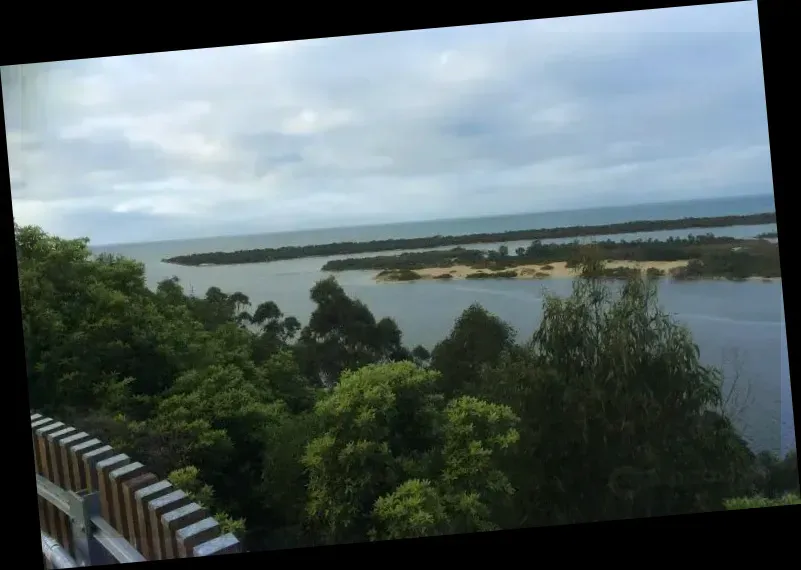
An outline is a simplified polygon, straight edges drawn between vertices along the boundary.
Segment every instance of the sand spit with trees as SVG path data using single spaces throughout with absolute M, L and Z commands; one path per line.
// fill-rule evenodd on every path
M 508 269 L 483 269 L 479 270 L 466 265 L 459 265 L 448 268 L 432 267 L 413 270 L 384 270 L 374 276 L 374 280 L 378 282 L 407 282 L 417 280 L 451 280 L 492 278 L 501 279 L 536 279 L 559 278 L 572 278 L 578 275 L 577 269 L 570 266 L 569 262 L 555 262 L 543 264 L 527 264 Z M 620 262 L 619 262 L 611 261 L 604 264 L 608 270 L 637 270 L 642 273 L 660 276 L 666 275 L 674 269 L 683 268 L 689 265 L 687 261 Z M 418 275 L 415 279 L 410 273 Z
M 588 257 L 602 263 L 601 277 L 617 279 L 646 276 L 652 278 L 668 277 L 675 280 L 726 279 L 734 281 L 780 279 L 781 271 L 778 245 L 763 239 L 741 239 L 706 235 L 663 240 L 601 241 L 590 243 L 544 244 L 536 240 L 527 247 L 518 247 L 513 255 L 505 245 L 491 251 L 461 248 L 403 253 L 396 255 L 337 259 L 326 262 L 322 270 L 335 272 L 352 270 L 375 271 L 374 279 L 380 282 L 415 281 L 423 279 L 539 279 L 576 277 L 582 259 Z

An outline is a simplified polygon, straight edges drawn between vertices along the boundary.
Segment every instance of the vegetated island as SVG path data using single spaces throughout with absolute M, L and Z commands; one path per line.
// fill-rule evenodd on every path
M 778 245 L 758 239 L 742 239 L 707 235 L 662 240 L 617 241 L 608 240 L 585 244 L 575 242 L 567 244 L 543 244 L 537 240 L 526 248 L 518 248 L 512 256 L 506 246 L 501 246 L 497 252 L 463 248 L 403 253 L 398 255 L 340 259 L 327 262 L 322 269 L 326 271 L 367 270 L 380 271 L 374 278 L 378 281 L 414 281 L 422 279 L 536 279 L 554 277 L 571 277 L 583 259 L 590 257 L 603 261 L 602 277 L 622 279 L 645 273 L 650 277 L 669 276 L 675 280 L 716 279 L 744 280 L 751 278 L 773 279 L 781 277 Z
M 345 242 L 300 246 L 291 246 L 222 252 L 195 253 L 162 259 L 166 263 L 189 266 L 214 265 L 228 265 L 269 262 L 302 258 L 358 254 L 398 250 L 408 250 L 489 243 L 585 237 L 684 229 L 705 229 L 746 225 L 759 225 L 775 223 L 776 219 L 775 211 L 756 214 L 709 217 L 691 217 L 668 220 L 645 220 L 603 225 L 547 228 L 488 233 L 379 240 L 364 242 Z
M 757 238 L 764 239 L 777 239 L 778 237 L 778 233 L 776 232 L 764 232 L 766 233 L 761 233 L 756 236 Z

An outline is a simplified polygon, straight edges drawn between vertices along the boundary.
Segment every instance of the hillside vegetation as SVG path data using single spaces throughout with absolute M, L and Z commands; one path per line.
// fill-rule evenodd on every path
M 602 266 L 591 259 L 581 260 L 582 275 L 567 298 L 547 297 L 543 319 L 533 336 L 519 343 L 513 328 L 478 305 L 466 307 L 449 334 L 431 350 L 407 347 L 394 320 L 375 316 L 363 302 L 349 297 L 332 277 L 318 282 L 309 292 L 315 308 L 307 324 L 301 323 L 270 301 L 254 307 L 244 294 L 211 288 L 202 296 L 188 296 L 176 279 L 162 281 L 155 290 L 147 289 L 143 264 L 111 255 L 91 256 L 85 240 L 64 240 L 32 227 L 15 228 L 31 408 L 98 435 L 174 481 L 215 512 L 254 549 L 286 547 L 736 508 L 798 492 L 797 458 L 750 451 L 728 415 L 719 370 L 704 366 L 689 331 L 660 310 L 654 282 L 637 277 L 614 289 L 597 277 Z

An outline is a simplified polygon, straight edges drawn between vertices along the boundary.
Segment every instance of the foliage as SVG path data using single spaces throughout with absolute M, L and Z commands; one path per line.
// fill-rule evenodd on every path
M 440 372 L 440 384 L 442 392 L 447 395 L 475 394 L 475 388 L 482 366 L 495 364 L 504 352 L 513 346 L 516 332 L 512 327 L 477 304 L 473 304 L 464 311 L 456 321 L 448 337 L 436 345 L 431 354 L 431 367 Z
M 672 271 L 672 276 L 677 279 L 684 280 L 697 279 L 709 277 L 722 277 L 733 280 L 742 280 L 752 277 L 777 278 L 781 276 L 781 271 L 778 254 L 778 248 L 776 244 L 758 242 L 754 244 L 749 244 L 719 251 L 710 250 L 706 252 L 697 259 L 693 259 L 686 267 L 678 268 Z
M 517 442 L 516 418 L 509 408 L 467 397 L 448 402 L 437 390 L 437 372 L 422 370 L 409 362 L 369 366 L 343 375 L 331 396 L 320 401 L 315 410 L 326 433 L 310 442 L 303 460 L 310 474 L 308 514 L 326 542 L 356 541 L 366 536 L 377 538 L 392 538 L 492 528 L 492 496 L 514 493 L 504 474 L 497 468 L 496 458 Z
M 546 297 L 543 318 L 532 338 L 519 343 L 512 327 L 479 305 L 469 306 L 430 353 L 425 347 L 405 348 L 399 326 L 390 318 L 377 319 L 364 303 L 347 295 L 333 277 L 316 283 L 309 294 L 316 307 L 305 327 L 269 300 L 254 308 L 245 294 L 210 288 L 203 296 L 188 295 L 175 277 L 148 289 L 142 265 L 124 258 L 92 254 L 85 240 L 63 240 L 31 227 L 15 227 L 31 406 L 100 437 L 170 480 L 212 511 L 226 528 L 241 535 L 250 549 L 277 548 L 345 541 L 375 540 L 544 524 L 730 508 L 799 500 L 797 455 L 753 454 L 744 444 L 722 403 L 720 371 L 702 365 L 689 332 L 659 309 L 654 279 L 628 273 L 615 283 L 601 260 L 618 246 L 572 247 L 571 263 L 581 272 L 570 297 Z M 536 241 L 512 254 L 501 248 L 491 256 L 461 248 L 437 253 L 445 266 L 453 256 L 496 270 L 516 261 L 551 258 L 555 247 Z M 643 242 L 618 251 L 667 257 L 690 247 L 704 261 L 704 248 L 731 246 L 702 236 L 691 241 Z
M 752 486 L 755 492 L 770 499 L 776 498 L 790 491 L 798 495 L 801 491 L 799 484 L 798 457 L 796 449 L 792 449 L 783 458 L 772 452 L 764 451 L 756 455 L 753 476 Z
M 167 478 L 173 485 L 186 493 L 192 501 L 211 510 L 219 524 L 223 533 L 231 533 L 238 537 L 242 537 L 245 532 L 245 524 L 243 519 L 234 520 L 226 512 L 214 509 L 215 501 L 213 488 L 199 480 L 199 470 L 193 465 L 170 472 Z
M 491 273 L 477 272 L 466 275 L 466 279 L 482 279 L 491 278 L 495 279 L 500 278 L 513 278 L 517 277 L 517 271 L 496 271 Z
M 410 353 L 401 345 L 401 333 L 393 319 L 385 318 L 377 322 L 365 303 L 349 298 L 339 284 L 331 277 L 317 283 L 311 290 L 311 299 L 318 305 L 310 318 L 309 324 L 302 329 L 297 347 L 304 374 L 321 386 L 332 386 L 343 371 L 354 370 L 372 363 L 407 359 Z
M 542 323 L 528 344 L 507 351 L 499 364 L 484 370 L 481 394 L 485 397 L 508 404 L 522 418 L 521 446 L 529 452 L 516 460 L 513 482 L 520 489 L 518 521 L 523 524 L 542 524 L 652 515 L 715 509 L 727 494 L 743 488 L 742 474 L 747 473 L 748 457 L 727 417 L 712 413 L 720 402 L 720 374 L 698 362 L 698 351 L 686 329 L 673 321 L 657 306 L 655 284 L 639 278 L 627 281 L 616 293 L 599 279 L 604 266 L 587 258 L 581 267 L 583 278 L 575 281 L 573 295 L 564 299 L 551 296 L 546 298 Z
M 801 497 L 797 494 L 787 494 L 777 498 L 772 499 L 761 497 L 753 497 L 730 499 L 724 502 L 726 510 L 738 510 L 754 508 L 759 508 L 776 506 L 797 505 L 801 505 Z

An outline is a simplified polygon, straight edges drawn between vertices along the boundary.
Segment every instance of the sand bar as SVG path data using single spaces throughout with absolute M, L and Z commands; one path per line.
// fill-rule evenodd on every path
M 534 264 L 517 266 L 512 268 L 498 270 L 503 272 L 514 271 L 518 274 L 513 279 L 532 279 L 565 278 L 575 277 L 577 273 L 575 269 L 567 267 L 566 262 L 555 262 L 550 264 Z M 434 279 L 444 274 L 450 274 L 452 279 L 466 279 L 467 275 L 480 272 L 491 274 L 497 272 L 486 269 L 477 269 L 464 265 L 458 265 L 446 268 L 435 267 L 413 270 L 424 279 Z M 652 262 L 639 262 L 609 261 L 604 266 L 611 269 L 618 268 L 638 268 L 644 272 L 651 268 L 659 269 L 667 273 L 673 269 L 686 266 L 688 261 Z M 397 282 L 386 275 L 377 274 L 374 279 L 379 282 Z

